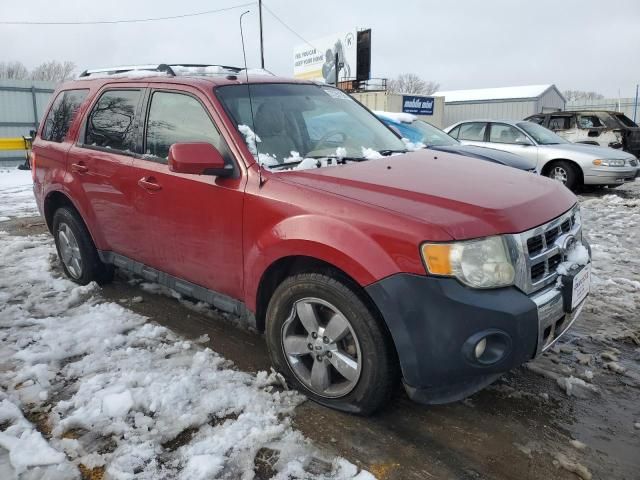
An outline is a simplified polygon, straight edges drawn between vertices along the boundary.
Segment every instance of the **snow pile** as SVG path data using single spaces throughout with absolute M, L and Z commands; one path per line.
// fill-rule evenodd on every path
M 425 143 L 419 142 L 415 143 L 404 137 L 403 136 L 402 140 L 405 144 L 406 148 L 410 151 L 415 151 L 423 149 L 427 148 L 426 147 Z
M 280 164 L 273 155 L 266 153 L 260 153 L 257 144 L 261 142 L 260 138 L 248 125 L 238 125 L 238 129 L 243 135 L 248 148 L 250 152 L 261 165 L 267 167 Z
M 374 111 L 373 113 L 378 117 L 382 116 L 401 123 L 411 123 L 417 120 L 416 116 L 412 114 L 400 112 L 375 111 Z
M 30 170 L 20 170 L 16 168 L 0 168 L 0 221 L 4 221 L 14 217 L 22 217 L 38 215 L 38 212 L 33 192 L 33 184 Z
M 369 160 L 385 158 L 379 152 L 373 149 L 366 147 L 362 147 L 362 156 L 367 159 Z
M 252 478 L 254 457 L 260 448 L 271 448 L 280 451 L 276 468 L 284 478 L 305 478 L 304 468 L 317 452 L 291 425 L 290 414 L 304 398 L 296 392 L 281 391 L 278 376 L 264 372 L 254 375 L 234 370 L 229 362 L 211 350 L 200 346 L 114 303 L 100 301 L 96 285 L 80 287 L 52 272 L 49 258 L 53 258 L 54 249 L 49 236 L 13 237 L 0 232 L 0 360 L 0 388 L 10 396 L 14 406 L 45 412 L 47 426 L 52 430 L 49 443 L 17 414 L 18 409 L 2 401 L 0 409 L 0 424 L 4 430 L 0 439 L 0 459 L 9 456 L 10 464 L 0 465 L 0 470 L 40 478 L 35 470 L 41 465 L 55 463 L 56 472 L 65 470 L 58 478 L 71 479 L 79 476 L 77 468 L 103 468 L 106 477 L 120 479 L 183 478 L 193 480 L 215 476 L 227 478 Z M 353 465 L 335 458 L 328 472 L 316 478 L 353 478 L 359 473 Z
M 43 478 L 66 480 L 78 477 L 76 468 L 68 462 L 65 454 L 51 447 L 43 437 L 41 433 L 34 429 L 33 425 L 25 419 L 21 411 L 4 393 L 0 391 L 0 424 L 4 430 L 0 432 L 0 452 L 4 449 L 9 455 L 0 453 L 0 472 L 11 472 L 20 475 L 33 468 Z
M 640 241 L 640 182 L 634 182 L 615 194 L 583 198 L 581 202 L 581 215 L 584 227 L 584 232 L 591 246 L 592 252 L 591 277 L 591 291 L 587 304 L 587 313 L 576 325 L 578 331 L 592 337 L 607 339 L 628 338 L 635 342 L 640 334 L 640 257 L 637 252 Z

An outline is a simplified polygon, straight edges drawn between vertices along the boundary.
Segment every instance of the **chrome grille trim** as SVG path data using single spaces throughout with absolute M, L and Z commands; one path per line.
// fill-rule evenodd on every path
M 557 232 L 553 242 L 567 234 L 572 234 L 578 241 L 582 241 L 582 224 L 577 203 L 568 211 L 549 222 L 533 229 L 510 236 L 509 246 L 511 255 L 515 265 L 515 286 L 527 294 L 534 293 L 556 281 L 557 275 L 555 269 L 549 269 L 549 260 L 557 255 L 562 255 L 562 250 L 557 243 L 547 244 L 547 234 L 553 239 L 556 228 Z M 533 255 L 529 253 L 528 242 L 531 238 L 542 243 L 542 249 L 537 251 Z M 540 278 L 531 278 L 532 267 L 543 264 L 544 270 Z

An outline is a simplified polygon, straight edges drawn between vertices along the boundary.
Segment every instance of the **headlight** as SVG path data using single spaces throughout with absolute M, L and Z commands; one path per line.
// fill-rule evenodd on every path
M 623 159 L 595 159 L 592 163 L 597 166 L 619 167 L 623 167 L 625 164 L 625 160 Z
M 513 284 L 515 272 L 504 237 L 496 236 L 483 239 L 442 244 L 425 243 L 421 247 L 421 251 L 427 270 L 430 274 L 454 277 L 470 287 L 477 288 L 492 288 L 508 286 Z

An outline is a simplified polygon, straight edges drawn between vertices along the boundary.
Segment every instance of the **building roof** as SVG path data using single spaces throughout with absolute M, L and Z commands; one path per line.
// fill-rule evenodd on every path
M 437 96 L 445 96 L 445 103 L 456 102 L 462 102 L 485 101 L 496 100 L 519 99 L 531 99 L 538 98 L 550 89 L 554 89 L 562 96 L 554 84 L 547 84 L 545 85 L 533 85 L 509 87 L 449 91 L 439 91 L 432 95 Z

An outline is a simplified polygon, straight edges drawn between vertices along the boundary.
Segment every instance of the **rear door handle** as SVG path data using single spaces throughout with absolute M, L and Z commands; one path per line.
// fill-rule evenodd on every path
M 156 181 L 154 177 L 144 177 L 139 180 L 138 181 L 138 185 L 144 189 L 148 191 L 158 191 L 162 189 L 161 185 L 159 185 Z
M 81 162 L 79 163 L 75 163 L 71 164 L 71 168 L 72 172 L 83 174 L 88 172 L 88 167 Z

